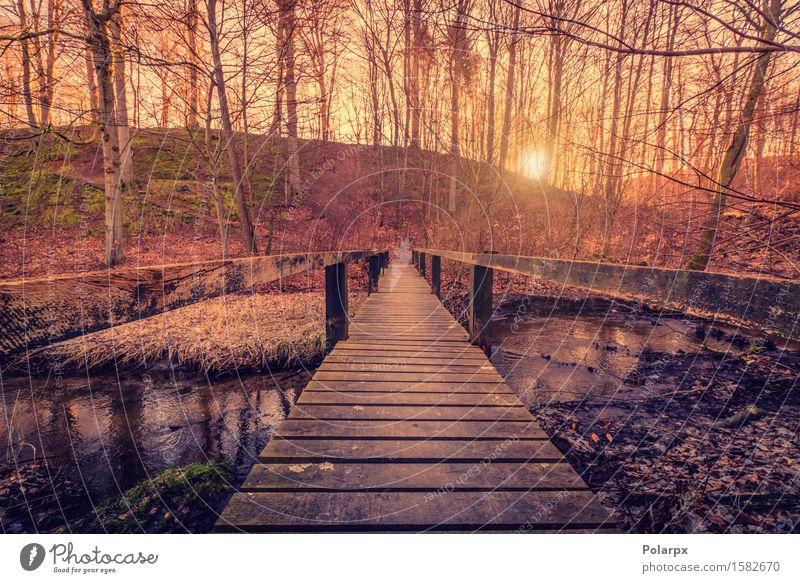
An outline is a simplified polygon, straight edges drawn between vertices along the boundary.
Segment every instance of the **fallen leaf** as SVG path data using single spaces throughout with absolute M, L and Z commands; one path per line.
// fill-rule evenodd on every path
M 590 439 L 591 438 L 593 442 L 598 443 L 600 440 L 599 436 L 595 433 L 593 431 L 590 435 Z

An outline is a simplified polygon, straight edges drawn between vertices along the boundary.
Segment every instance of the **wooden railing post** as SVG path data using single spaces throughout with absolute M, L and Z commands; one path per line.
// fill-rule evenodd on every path
M 493 295 L 492 291 L 493 283 L 493 269 L 477 265 L 472 265 L 470 272 L 469 334 L 472 343 L 481 347 L 488 356 L 491 351 L 491 324 Z
M 431 282 L 432 291 L 437 297 L 441 297 L 441 257 L 435 255 L 431 255 Z
M 418 268 L 418 262 L 417 255 L 418 255 L 417 251 L 412 251 L 412 265 L 416 268 Z
M 426 274 L 426 255 L 424 252 L 420 252 L 419 255 L 419 272 L 422 277 L 425 278 Z
M 382 254 L 369 257 L 368 262 L 369 262 L 368 277 L 368 294 L 372 294 L 373 292 L 377 291 L 378 281 L 380 275 L 381 267 L 383 260 Z
M 325 268 L 325 295 L 326 319 L 325 326 L 327 343 L 329 348 L 333 347 L 337 341 L 348 339 L 348 299 L 347 276 L 347 263 L 338 263 Z

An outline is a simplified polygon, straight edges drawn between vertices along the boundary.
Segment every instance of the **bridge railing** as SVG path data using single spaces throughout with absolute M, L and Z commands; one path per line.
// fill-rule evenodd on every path
M 325 268 L 326 284 L 326 334 L 331 344 L 347 337 L 347 263 L 362 260 L 369 260 L 368 287 L 370 294 L 375 288 L 381 267 L 388 264 L 388 250 L 358 250 L 350 251 L 261 256 L 98 271 L 30 279 L 0 281 L 0 360 L 36 347 L 148 317 L 194 303 L 227 294 L 234 293 L 314 269 Z
M 763 276 L 741 275 L 543 258 L 526 256 L 504 255 L 488 252 L 476 253 L 421 248 L 413 250 L 413 261 L 423 275 L 426 271 L 427 256 L 431 258 L 431 279 L 434 293 L 440 296 L 441 278 L 441 258 L 457 261 L 471 266 L 470 281 L 470 336 L 476 344 L 485 344 L 488 337 L 492 311 L 492 272 L 496 270 L 531 276 L 661 308 L 665 308 L 751 327 L 787 338 L 798 338 L 800 334 L 800 281 Z

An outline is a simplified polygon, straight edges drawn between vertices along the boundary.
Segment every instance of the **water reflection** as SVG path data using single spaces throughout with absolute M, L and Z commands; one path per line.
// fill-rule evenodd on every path
M 676 318 L 664 318 L 657 321 L 649 318 L 608 314 L 600 316 L 569 313 L 543 315 L 534 313 L 523 318 L 509 319 L 494 324 L 494 351 L 492 362 L 510 385 L 528 406 L 555 401 L 570 401 L 597 395 L 623 397 L 634 390 L 622 382 L 626 376 L 634 370 L 644 350 L 670 355 L 695 352 L 701 347 L 693 323 Z M 717 350 L 740 352 L 740 348 L 733 347 L 730 339 L 716 339 L 710 336 L 702 342 Z
M 161 469 L 220 458 L 226 460 L 240 476 L 244 476 L 296 399 L 309 377 L 305 372 L 212 379 L 202 375 L 172 371 L 130 372 L 118 377 L 115 373 L 96 374 L 88 378 L 63 378 L 56 389 L 54 379 L 7 378 L 2 380 L 0 400 L 0 498 L 5 484 L 26 468 L 41 468 L 50 487 L 39 493 L 60 507 L 64 492 L 59 490 L 64 479 L 78 487 L 82 500 L 70 499 L 69 506 L 73 514 L 82 507 L 116 495 Z M 0 522 L 7 531 L 14 505 L 33 505 L 35 501 L 6 500 L 0 507 Z M 29 531 L 36 521 L 35 515 L 30 523 L 22 526 Z

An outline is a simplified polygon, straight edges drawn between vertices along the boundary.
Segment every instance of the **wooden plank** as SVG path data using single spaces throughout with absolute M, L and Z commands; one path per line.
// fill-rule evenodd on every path
M 502 378 L 498 373 L 485 371 L 471 374 L 453 373 L 397 372 L 393 371 L 380 372 L 366 371 L 319 371 L 313 376 L 317 381 L 340 380 L 382 381 L 427 382 L 445 382 L 468 383 L 475 382 L 479 383 L 496 382 L 502 382 Z
M 271 441 L 259 457 L 261 463 L 321 463 L 327 461 L 378 463 L 400 462 L 409 463 L 427 463 L 441 461 L 456 461 L 461 463 L 530 462 L 558 463 L 564 459 L 560 452 L 548 440 L 530 440 L 516 439 L 471 441 L 427 439 L 416 441 L 404 439 L 319 439 L 297 440 L 278 436 Z
M 449 393 L 453 392 L 462 393 L 512 393 L 508 386 L 501 382 L 478 383 L 439 382 L 412 383 L 403 381 L 330 381 L 311 380 L 306 388 L 312 390 L 335 390 L 345 392 L 355 392 L 359 391 L 368 392 L 382 392 L 393 391 L 405 393 L 422 392 L 438 393 L 443 392 Z
M 348 353 L 346 354 L 357 353 L 382 354 L 388 356 L 415 354 L 422 356 L 427 355 L 466 355 L 478 358 L 485 358 L 485 353 L 470 345 L 452 345 L 448 346 L 440 345 L 420 344 L 412 346 L 404 346 L 396 344 L 364 343 L 351 341 L 338 343 L 333 353 L 337 354 Z
M 340 263 L 358 260 L 378 254 L 379 250 L 369 250 L 264 256 L 97 271 L 73 275 L 59 275 L 41 278 L 0 281 L 0 356 L 5 357 L 44 344 L 56 342 L 116 325 L 137 320 L 210 298 L 241 291 L 306 271 Z
M 499 394 L 488 393 L 484 394 L 436 393 L 403 393 L 395 392 L 347 393 L 328 389 L 320 391 L 304 391 L 298 401 L 301 406 L 317 404 L 348 406 L 354 406 L 366 404 L 376 404 L 397 406 L 401 405 L 410 406 L 421 405 L 490 406 L 517 406 L 519 401 L 516 395 L 507 393 Z
M 345 353 L 330 353 L 323 364 L 341 363 L 344 364 L 383 364 L 387 365 L 396 364 L 406 364 L 410 362 L 428 365 L 476 365 L 483 366 L 486 360 L 475 357 L 463 357 L 459 355 L 449 357 L 423 356 L 412 355 L 408 356 L 388 356 L 378 353 L 369 353 L 362 355 L 357 353 L 348 355 Z
M 522 406 L 511 407 L 507 406 L 489 407 L 465 406 L 461 407 L 447 406 L 398 406 L 376 405 L 365 403 L 361 405 L 348 406 L 326 405 L 306 405 L 296 404 L 288 418 L 307 418 L 325 420 L 349 419 L 392 420 L 438 420 L 442 421 L 457 420 L 503 420 L 524 421 L 530 418 L 529 412 Z
M 313 438 L 338 438 L 342 439 L 369 438 L 379 439 L 386 438 L 421 440 L 433 438 L 444 439 L 477 440 L 490 439 L 547 439 L 546 433 L 532 420 L 520 422 L 466 421 L 452 422 L 426 421 L 409 421 L 379 422 L 359 420 L 338 421 L 334 423 L 312 420 L 288 419 L 279 426 L 278 434 L 286 439 Z
M 426 364 L 409 361 L 407 362 L 385 363 L 375 363 L 371 365 L 366 363 L 347 363 L 325 362 L 319 367 L 318 371 L 327 372 L 341 372 L 345 371 L 357 373 L 364 372 L 391 372 L 424 373 L 460 374 L 471 375 L 487 373 L 488 371 L 485 364 L 462 364 L 457 361 L 450 364 Z
M 461 531 L 511 531 L 529 526 L 531 530 L 558 531 L 566 526 L 573 529 L 595 529 L 608 523 L 608 514 L 590 492 L 570 492 L 567 497 L 561 492 L 455 492 L 432 495 L 402 492 L 374 493 L 346 492 L 305 493 L 259 492 L 237 493 L 232 498 L 218 526 L 220 530 L 251 530 L 260 532 L 317 531 L 368 531 L 401 530 L 416 531 L 438 530 Z
M 316 489 L 362 491 L 376 489 L 384 491 L 435 491 L 444 485 L 446 491 L 483 490 L 527 491 L 538 490 L 586 490 L 587 486 L 567 463 L 537 463 L 521 462 L 484 464 L 478 467 L 473 464 L 457 463 L 412 464 L 400 463 L 373 464 L 325 462 L 305 464 L 256 464 L 242 486 L 242 490 L 255 491 Z

